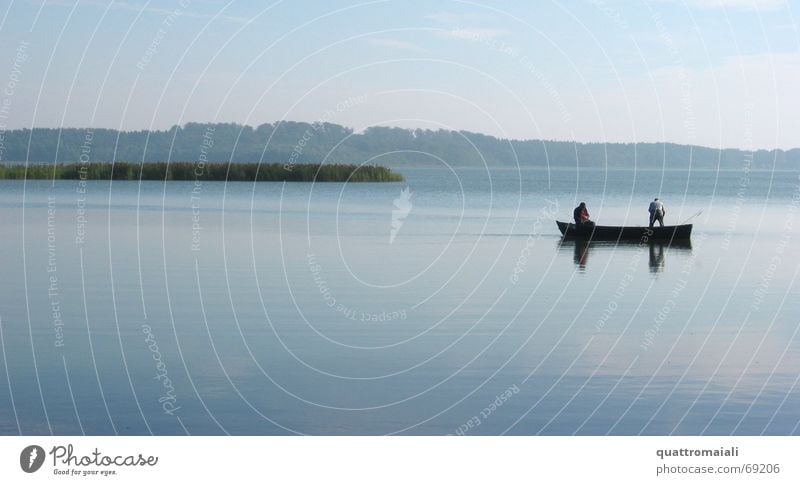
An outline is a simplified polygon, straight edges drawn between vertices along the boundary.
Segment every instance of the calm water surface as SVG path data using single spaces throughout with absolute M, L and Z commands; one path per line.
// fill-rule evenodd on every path
M 800 411 L 800 306 L 797 287 L 800 191 L 796 172 L 493 170 L 404 169 L 405 184 L 168 183 L 11 181 L 0 181 L 0 337 L 0 434 L 625 434 L 799 434 Z M 679 223 L 698 213 L 691 245 L 581 245 L 560 241 L 554 219 L 568 219 L 576 202 L 586 201 L 593 220 L 608 224 L 646 224 L 648 202 L 657 194 L 667 204 L 667 223 Z

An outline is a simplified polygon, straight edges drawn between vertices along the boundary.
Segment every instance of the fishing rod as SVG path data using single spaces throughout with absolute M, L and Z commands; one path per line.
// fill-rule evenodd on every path
M 703 210 L 700 210 L 691 216 L 683 222 L 680 224 L 685 224 L 694 218 L 702 214 Z

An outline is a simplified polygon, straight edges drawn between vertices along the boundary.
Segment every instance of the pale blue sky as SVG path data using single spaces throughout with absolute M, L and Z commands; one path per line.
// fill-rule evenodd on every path
M 0 3 L 0 104 L 7 114 L 0 122 L 10 128 L 37 126 L 87 126 L 132 129 L 163 128 L 192 121 L 230 121 L 255 125 L 282 119 L 312 121 L 323 118 L 359 129 L 372 125 L 461 129 L 508 137 L 593 141 L 666 141 L 728 147 L 785 148 L 800 146 L 800 4 L 797 0 L 667 0 L 508 1 L 478 2 L 448 1 L 210 1 L 20 0 Z

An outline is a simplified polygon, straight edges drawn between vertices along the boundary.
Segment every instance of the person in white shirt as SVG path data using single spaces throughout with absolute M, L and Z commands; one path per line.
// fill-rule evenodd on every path
M 664 205 L 660 201 L 657 196 L 650 204 L 648 209 L 650 214 L 649 227 L 653 228 L 656 221 L 659 221 L 660 226 L 664 226 L 663 218 L 666 212 Z

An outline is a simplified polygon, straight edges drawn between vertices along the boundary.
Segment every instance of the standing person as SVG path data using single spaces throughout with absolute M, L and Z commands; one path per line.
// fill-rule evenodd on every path
M 666 212 L 664 205 L 661 202 L 657 196 L 650 204 L 648 210 L 650 214 L 649 227 L 652 228 L 657 220 L 662 228 L 664 225 L 663 219 Z
M 589 220 L 589 214 L 585 202 L 581 202 L 579 206 L 574 209 L 573 214 L 576 226 L 585 225 L 594 225 L 593 221 Z

